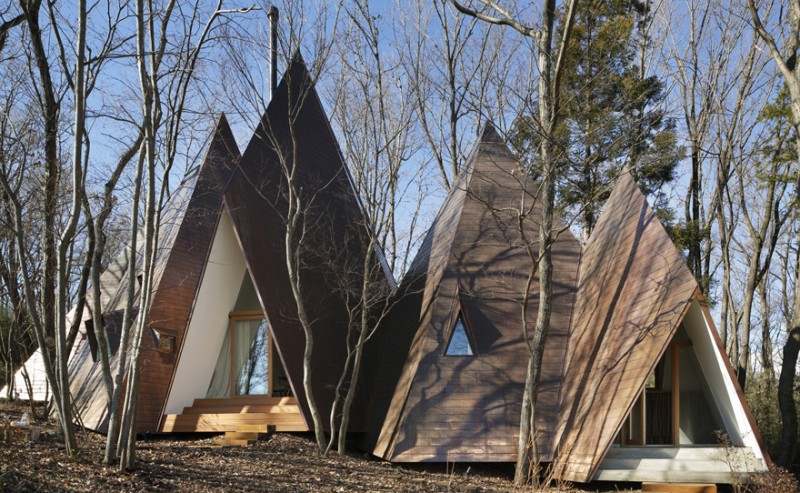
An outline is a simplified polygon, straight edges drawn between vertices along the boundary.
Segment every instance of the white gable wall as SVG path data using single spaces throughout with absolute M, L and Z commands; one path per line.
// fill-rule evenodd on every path
M 599 467 L 594 479 L 604 481 L 714 482 L 721 483 L 733 483 L 737 474 L 765 471 L 767 467 L 765 459 L 738 395 L 734 382 L 726 366 L 724 356 L 716 343 L 713 332 L 714 328 L 703 309 L 696 301 L 692 301 L 683 322 L 699 364 L 712 396 L 710 404 L 716 406 L 731 441 L 732 448 L 713 446 L 652 446 L 636 447 L 612 445 Z
M 12 394 L 15 399 L 27 400 L 31 399 L 22 373 L 26 370 L 30 381 L 33 393 L 32 400 L 43 402 L 49 400 L 50 394 L 41 352 L 38 348 L 16 372 L 14 376 L 14 384 Z M 0 398 L 6 398 L 8 395 L 8 389 L 5 385 L 0 391 Z
M 205 397 L 228 327 L 229 314 L 235 305 L 239 290 L 246 272 L 245 260 L 233 229 L 232 221 L 226 208 L 224 209 L 215 233 L 208 262 L 206 266 L 194 306 L 165 409 L 166 414 L 180 414 L 184 407 L 191 406 L 194 399 Z
M 684 319 L 684 325 L 691 341 L 700 365 L 709 386 L 715 402 L 730 436 L 733 445 L 748 447 L 758 459 L 763 461 L 764 457 L 739 397 L 734 383 L 724 361 L 725 356 L 721 352 L 715 341 L 711 331 L 715 330 L 698 303 L 693 301 Z
M 27 372 L 33 392 L 33 400 L 40 402 L 49 401 L 51 396 L 49 384 L 41 352 L 38 347 L 21 366 L 15 371 L 13 393 L 15 399 L 30 400 L 30 398 L 23 374 L 23 372 Z M 71 360 L 80 342 L 80 337 L 86 337 L 83 322 L 79 327 L 79 339 L 76 340 L 71 349 L 69 360 Z M 73 322 L 75 314 L 75 306 L 67 313 L 66 317 L 69 324 Z M 0 398 L 6 398 L 8 394 L 7 384 L 0 389 Z M 89 307 L 84 307 L 84 319 L 89 317 Z

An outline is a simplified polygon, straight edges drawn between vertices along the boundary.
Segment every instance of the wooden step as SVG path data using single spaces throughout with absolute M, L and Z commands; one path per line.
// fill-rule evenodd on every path
M 165 416 L 162 432 L 226 432 L 230 431 L 255 432 L 266 432 L 271 429 L 275 431 L 308 431 L 308 427 L 300 414 L 278 413 L 225 413 L 221 414 L 191 414 L 171 415 Z
M 218 443 L 222 446 L 232 446 L 245 447 L 250 445 L 254 442 L 252 440 L 242 439 L 234 439 L 222 438 Z
M 275 413 L 300 414 L 299 406 L 295 405 L 271 405 L 231 404 L 224 405 L 220 404 L 212 406 L 192 406 L 184 408 L 182 414 L 226 414 L 249 413 Z
M 226 432 L 224 435 L 225 438 L 255 440 L 259 437 L 260 433 L 254 432 Z
M 210 398 L 196 399 L 191 406 L 184 408 L 182 414 L 165 416 L 161 432 L 223 432 L 264 433 L 268 431 L 309 431 L 295 397 L 252 396 L 248 395 L 225 398 Z M 225 439 L 232 444 L 241 444 L 241 440 L 251 439 L 247 437 L 239 437 L 229 436 Z
M 195 399 L 192 407 L 223 405 L 239 405 L 243 404 L 260 405 L 298 405 L 297 401 L 295 397 L 278 397 L 255 395 L 243 395 L 241 396 L 234 396 L 223 398 L 207 398 Z
M 226 432 L 218 441 L 219 444 L 223 446 L 247 446 L 258 440 L 259 433 L 251 432 Z

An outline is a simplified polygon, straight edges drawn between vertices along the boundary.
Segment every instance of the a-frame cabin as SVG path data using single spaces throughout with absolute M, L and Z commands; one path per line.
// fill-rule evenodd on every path
M 188 321 L 193 311 L 195 298 L 200 281 L 206 270 L 214 231 L 220 219 L 224 187 L 239 157 L 239 151 L 226 118 L 223 114 L 218 119 L 201 165 L 187 176 L 173 193 L 162 215 L 158 236 L 153 298 L 147 317 L 147 323 L 140 354 L 141 377 L 136 412 L 136 430 L 142 432 L 157 431 L 179 350 L 184 340 Z M 69 361 L 70 385 L 80 423 L 90 429 L 105 431 L 108 422 L 106 393 L 103 384 L 94 325 L 87 308 L 79 335 Z M 107 269 L 101 277 L 101 299 L 104 323 L 112 356 L 111 369 L 116 372 L 128 280 L 128 253 L 126 249 Z M 141 272 L 143 260 L 139 258 L 136 271 Z M 143 242 L 140 238 L 140 257 Z M 138 304 L 138 291 L 134 298 Z M 135 319 L 136 311 L 130 318 Z
M 578 291 L 568 346 L 558 425 L 557 452 L 554 470 L 557 477 L 575 481 L 603 480 L 626 481 L 680 481 L 731 482 L 734 474 L 766 470 L 768 463 L 758 431 L 713 324 L 709 309 L 690 270 L 630 173 L 622 173 L 582 253 Z
M 153 299 L 148 315 L 140 360 L 141 373 L 135 429 L 139 432 L 233 432 L 232 443 L 245 442 L 256 434 L 270 430 L 307 431 L 312 422 L 303 385 L 304 334 L 300 326 L 286 266 L 285 243 L 288 166 L 296 166 L 295 185 L 309 195 L 303 204 L 306 233 L 300 277 L 317 349 L 313 354 L 312 389 L 321 414 L 327 418 L 333 402 L 335 387 L 344 367 L 351 327 L 339 268 L 346 265 L 350 276 L 359 275 L 369 235 L 364 212 L 312 78 L 298 52 L 291 61 L 243 155 L 239 151 L 225 116 L 219 119 L 202 165 L 178 187 L 164 211 L 159 232 Z M 87 308 L 69 363 L 71 387 L 79 422 L 87 428 L 104 432 L 108 423 L 107 406 L 93 325 Z M 383 372 L 380 349 L 393 345 L 391 334 L 383 330 L 368 342 L 351 419 L 351 430 L 369 440 L 370 423 L 381 422 L 371 392 L 392 387 L 391 372 Z M 116 369 L 127 286 L 127 250 L 114 260 L 101 278 L 103 316 L 112 355 L 112 369 Z M 394 282 L 380 250 L 375 250 L 369 275 L 388 291 Z
M 303 204 L 309 230 L 301 275 L 316 345 L 311 386 L 322 415 L 328 417 L 347 352 L 349 322 L 340 277 L 333 266 L 364 257 L 368 232 L 361 204 L 308 70 L 298 54 L 292 61 L 242 157 L 224 117 L 219 120 L 203 164 L 175 193 L 161 225 L 154 301 L 147 315 L 136 429 L 141 432 L 227 432 L 231 443 L 243 443 L 266 430 L 304 431 L 312 427 L 303 381 L 304 336 L 289 282 L 286 258 L 287 169 L 294 170 L 297 187 L 314 197 Z M 731 482 L 736 474 L 767 470 L 769 460 L 696 281 L 630 173 L 622 173 L 583 249 L 563 223 L 553 247 L 554 309 L 544 351 L 541 388 L 537 398 L 537 448 L 557 478 L 581 482 L 594 480 Z M 516 457 L 517 430 L 528 351 L 522 329 L 523 292 L 537 256 L 538 189 L 490 124 L 471 153 L 466 169 L 449 194 L 401 284 L 392 315 L 367 346 L 351 424 L 365 450 L 394 462 L 513 462 Z M 84 426 L 103 431 L 108 420 L 91 319 L 87 315 L 69 363 L 73 395 Z M 116 363 L 128 262 L 123 253 L 102 277 L 104 317 Z M 535 277 L 528 292 L 528 331 L 533 327 L 539 292 Z M 389 286 L 394 283 L 376 251 L 376 275 Z
M 553 317 L 544 352 L 541 389 L 537 399 L 537 443 L 542 462 L 552 462 L 554 477 L 567 480 L 732 482 L 737 474 L 767 470 L 768 463 L 757 431 L 694 277 L 630 174 L 624 173 L 619 179 L 584 249 L 564 227 L 553 246 L 554 275 Z M 531 223 L 524 226 L 529 238 L 536 238 L 536 183 L 526 177 L 504 144 L 489 125 L 472 155 L 465 174 L 448 196 L 403 283 L 416 283 L 418 293 L 400 306 L 390 323 L 395 334 L 406 328 L 408 353 L 373 453 L 393 462 L 471 462 L 514 461 L 523 381 L 528 354 L 522 338 L 520 300 L 531 261 L 522 248 L 516 214 L 523 199 L 531 205 Z M 528 300 L 533 314 L 539 298 L 535 281 Z
M 454 186 L 434 222 L 403 282 L 420 284 L 393 315 L 392 331 L 406 330 L 410 345 L 374 454 L 398 462 L 447 461 L 506 462 L 515 460 L 519 421 L 528 350 L 522 334 L 522 300 L 529 273 L 535 272 L 540 211 L 537 183 L 526 174 L 493 127 L 489 124 L 472 152 L 464 174 Z M 538 398 L 539 447 L 546 460 L 550 460 L 571 311 L 575 295 L 580 245 L 568 229 L 564 229 L 554 245 L 554 297 L 551 329 L 546 340 L 542 370 L 542 386 Z M 534 280 L 527 310 L 528 330 L 533 330 L 538 302 L 538 285 Z M 518 225 L 518 214 L 526 214 L 522 232 Z
M 201 283 L 164 410 L 165 417 L 159 431 L 213 431 L 238 432 L 235 437 L 254 438 L 242 431 L 305 431 L 314 426 L 303 382 L 304 335 L 287 269 L 286 238 L 289 190 L 301 194 L 303 238 L 300 269 L 301 291 L 316 346 L 311 359 L 311 387 L 320 413 L 327 424 L 336 385 L 345 365 L 348 339 L 352 337 L 349 315 L 340 268 L 360 269 L 360 263 L 349 259 L 364 259 L 367 246 L 367 223 L 348 170 L 305 63 L 298 53 L 291 61 L 255 133 L 225 188 L 222 218 L 216 230 L 207 270 Z M 370 409 L 365 390 L 373 383 L 375 355 L 369 348 L 382 343 L 381 335 L 368 343 L 362 379 L 370 381 L 359 386 L 353 407 L 351 431 L 363 434 Z M 391 273 L 383 268 L 382 253 L 376 250 L 371 273 L 387 286 L 392 282 Z

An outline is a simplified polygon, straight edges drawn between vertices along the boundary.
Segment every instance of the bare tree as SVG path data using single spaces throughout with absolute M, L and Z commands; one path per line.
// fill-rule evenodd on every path
M 395 291 L 392 272 L 398 261 L 397 207 L 402 200 L 412 211 L 409 230 L 404 233 L 413 239 L 420 198 L 405 200 L 411 183 L 400 179 L 406 172 L 412 182 L 417 173 L 408 173 L 409 161 L 415 150 L 410 138 L 415 105 L 411 92 L 404 89 L 402 67 L 382 51 L 380 30 L 367 2 L 359 0 L 346 7 L 348 26 L 347 48 L 340 51 L 341 68 L 336 77 L 334 120 L 343 139 L 345 161 L 348 165 L 354 190 L 359 196 L 363 220 L 351 225 L 348 234 L 358 247 L 332 253 L 330 266 L 347 307 L 348 327 L 346 338 L 347 352 L 343 370 L 338 381 L 330 415 L 331 434 L 328 445 L 329 450 L 335 442 L 339 454 L 345 453 L 351 413 L 359 382 L 366 345 L 381 327 L 394 306 L 407 294 Z
M 488 100 L 492 77 L 511 79 L 513 71 L 500 71 L 505 66 L 503 56 L 507 56 L 514 51 L 504 52 L 507 34 L 504 30 L 494 29 L 475 18 L 459 15 L 451 3 L 416 1 L 414 9 L 402 9 L 401 12 L 411 12 L 401 17 L 404 28 L 400 31 L 403 50 L 401 62 L 414 98 L 420 130 L 437 169 L 439 180 L 448 191 L 462 171 L 466 157 L 468 139 L 467 129 L 479 128 L 488 111 Z
M 800 47 L 800 3 L 790 2 L 787 16 L 779 15 L 778 36 L 772 34 L 762 20 L 759 8 L 754 0 L 747 0 L 754 29 L 758 36 L 766 46 L 784 81 L 790 96 L 790 106 L 795 136 L 795 156 L 800 156 L 800 138 L 796 138 L 800 127 L 800 76 L 796 64 L 797 52 Z M 778 387 L 778 400 L 783 424 L 780 441 L 781 445 L 781 453 L 778 459 L 781 464 L 788 465 L 794 457 L 797 439 L 797 414 L 794 398 L 794 385 L 798 353 L 800 349 L 800 291 L 797 287 L 800 283 L 800 264 L 795 269 L 795 291 L 790 322 L 787 328 L 788 333 L 783 350 L 783 358 Z M 800 174 L 795 185 L 796 195 L 800 189 Z
M 194 77 L 197 60 L 208 39 L 215 22 L 220 16 L 251 11 L 253 7 L 228 9 L 223 8 L 223 1 L 219 0 L 193 43 L 194 31 L 200 9 L 196 2 L 188 12 L 179 11 L 185 17 L 174 22 L 189 22 L 190 28 L 181 34 L 178 44 L 182 47 L 178 56 L 169 56 L 174 66 L 163 67 L 170 38 L 171 28 L 177 8 L 175 0 L 170 0 L 160 11 L 150 2 L 138 0 L 136 4 L 136 56 L 142 102 L 141 115 L 143 170 L 142 178 L 147 178 L 144 188 L 146 196 L 143 234 L 144 250 L 137 320 L 130 336 L 130 353 L 125 371 L 125 397 L 122 410 L 117 447 L 120 470 L 134 468 L 136 431 L 135 422 L 142 339 L 149 322 L 148 315 L 154 292 L 160 215 L 167 193 L 168 178 L 176 159 L 189 86 Z M 158 136 L 163 130 L 165 139 L 164 156 L 160 174 L 158 167 L 159 161 Z M 113 437 L 110 433 L 106 456 L 110 458 Z M 138 283 L 137 276 L 129 276 L 128 283 Z M 174 74 L 172 79 L 164 79 L 165 73 Z M 165 104 L 169 111 L 165 119 L 164 112 Z M 161 20 L 157 25 L 155 19 Z
M 529 345 L 530 353 L 523 396 L 515 477 L 515 483 L 521 485 L 531 480 L 530 475 L 540 471 L 530 470 L 530 464 L 538 462 L 535 435 L 535 402 L 546 334 L 549 329 L 552 306 L 552 254 L 555 195 L 555 186 L 558 176 L 554 131 L 561 117 L 560 108 L 561 100 L 560 89 L 564 55 L 569 42 L 575 14 L 576 0 L 570 0 L 561 27 L 561 42 L 554 48 L 553 38 L 557 36 L 555 22 L 557 17 L 556 0 L 545 0 L 543 8 L 541 25 L 537 28 L 526 25 L 515 18 L 511 13 L 494 2 L 481 0 L 479 8 L 471 8 L 452 0 L 457 9 L 462 13 L 493 24 L 511 27 L 522 35 L 535 40 L 537 49 L 537 64 L 539 71 L 538 108 L 541 139 L 538 151 L 539 169 L 535 170 L 540 176 L 542 213 L 538 237 L 539 250 L 535 256 L 530 248 L 529 253 L 536 266 L 536 275 L 539 285 L 539 299 L 534 333 L 524 339 Z M 527 301 L 535 275 L 530 272 L 524 293 L 521 318 L 523 331 L 527 332 Z
M 74 79 L 66 71 L 66 77 L 73 88 L 74 101 L 73 144 L 71 172 L 72 177 L 70 213 L 57 241 L 58 202 L 61 191 L 61 162 L 58 150 L 61 103 L 51 72 L 51 65 L 39 21 L 41 1 L 22 1 L 19 5 L 26 22 L 32 58 L 38 78 L 34 83 L 41 110 L 41 116 L 44 126 L 44 157 L 46 174 L 43 198 L 43 229 L 42 304 L 37 306 L 32 281 L 24 230 L 23 205 L 5 172 L 0 180 L 12 212 L 17 254 L 22 274 L 27 309 L 41 352 L 48 380 L 50 382 L 64 437 L 67 455 L 75 454 L 76 443 L 72 427 L 72 411 L 67 368 L 69 349 L 67 345 L 67 305 L 69 301 L 71 260 L 83 203 L 84 181 L 83 151 L 85 130 L 85 93 L 84 65 L 86 50 L 86 4 L 82 1 L 78 4 Z M 80 300 L 85 296 L 86 278 L 80 284 Z M 1 34 L 5 44 L 6 31 Z M 53 338 L 55 351 L 51 352 Z
M 275 196 L 268 196 L 261 191 L 261 185 L 245 174 L 245 178 L 258 196 L 270 210 L 279 215 L 282 226 L 283 259 L 288 275 L 287 279 L 296 311 L 293 315 L 303 333 L 304 341 L 302 360 L 302 385 L 312 422 L 318 451 L 324 455 L 330 443 L 325 430 L 325 423 L 317 398 L 313 382 L 316 326 L 315 308 L 308 294 L 313 287 L 309 287 L 307 276 L 314 252 L 330 241 L 314 241 L 329 232 L 319 219 L 319 196 L 332 193 L 332 182 L 306 184 L 303 168 L 299 160 L 301 127 L 298 119 L 312 91 L 312 86 L 319 80 L 331 55 L 339 25 L 339 6 L 329 9 L 327 4 L 311 16 L 303 1 L 287 1 L 282 4 L 281 14 L 285 27 L 278 30 L 281 58 L 296 61 L 302 46 L 313 51 L 313 63 L 307 67 L 308 80 L 296 80 L 290 70 L 283 76 L 287 91 L 288 109 L 285 122 L 262 119 L 264 99 L 256 96 L 264 92 L 264 84 L 259 80 L 270 80 L 258 75 L 264 73 L 264 62 L 262 56 L 254 63 L 243 56 L 239 39 L 245 39 L 247 46 L 257 45 L 259 53 L 265 53 L 264 44 L 249 36 L 228 36 L 226 49 L 233 67 L 225 71 L 227 77 L 231 77 L 229 94 L 230 102 L 243 118 L 258 114 L 260 124 L 254 138 L 259 139 L 274 153 L 279 171 L 279 193 Z M 287 127 L 280 130 L 273 128 L 273 124 Z M 287 132 L 285 137 L 280 137 L 279 132 Z M 243 31 L 248 26 L 240 26 Z

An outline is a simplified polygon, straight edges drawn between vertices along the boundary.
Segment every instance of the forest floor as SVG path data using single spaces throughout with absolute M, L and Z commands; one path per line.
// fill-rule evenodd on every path
M 362 455 L 342 457 L 334 454 L 322 458 L 316 454 L 312 437 L 304 435 L 273 434 L 247 447 L 219 447 L 213 438 L 184 437 L 150 438 L 141 439 L 138 444 L 138 468 L 133 472 L 121 474 L 100 464 L 104 445 L 104 436 L 86 431 L 78 431 L 80 450 L 77 459 L 67 460 L 53 423 L 40 423 L 42 432 L 34 442 L 29 436 L 9 435 L 6 423 L 20 418 L 26 407 L 0 402 L 0 491 L 63 491 L 67 492 L 110 491 L 318 491 L 513 491 L 510 466 L 483 465 L 453 468 L 442 464 L 410 467 L 392 464 Z

